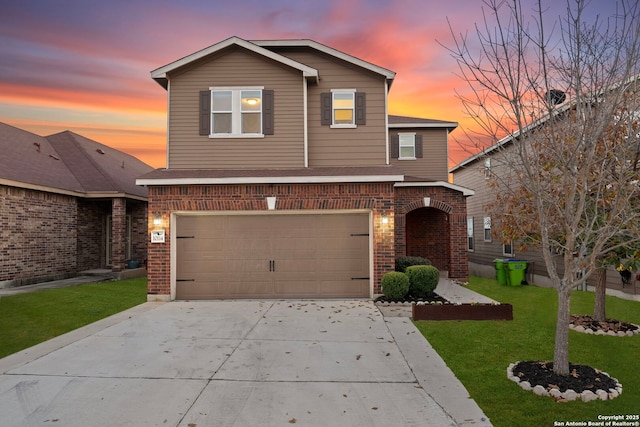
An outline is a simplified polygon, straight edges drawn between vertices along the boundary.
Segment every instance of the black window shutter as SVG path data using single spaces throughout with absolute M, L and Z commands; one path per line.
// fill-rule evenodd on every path
M 321 93 L 321 125 L 332 125 L 332 93 Z
M 274 135 L 274 90 L 263 90 L 262 93 L 262 127 L 264 135 Z
M 391 135 L 391 158 L 395 159 L 399 158 L 399 135 Z
M 210 135 L 211 111 L 211 92 L 207 90 L 208 91 L 200 91 L 199 98 L 199 135 Z
M 366 92 L 355 92 L 355 125 L 366 125 Z
M 418 158 L 422 158 L 423 156 L 423 140 L 422 135 L 417 134 L 416 136 L 415 134 L 415 157 Z

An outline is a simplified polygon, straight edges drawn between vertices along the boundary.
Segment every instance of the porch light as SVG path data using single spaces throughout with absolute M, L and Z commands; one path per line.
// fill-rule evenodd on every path
M 162 223 L 162 218 L 160 213 L 158 212 L 157 211 L 154 215 L 153 225 L 161 225 Z
M 250 98 L 246 100 L 249 105 L 256 105 L 258 102 L 258 100 L 254 98 Z
M 381 222 L 384 226 L 385 225 L 389 223 L 389 219 L 386 214 L 387 213 L 383 213 L 381 218 Z

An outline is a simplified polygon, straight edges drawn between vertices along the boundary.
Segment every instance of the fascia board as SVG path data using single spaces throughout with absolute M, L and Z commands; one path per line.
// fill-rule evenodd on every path
M 442 122 L 440 123 L 409 123 L 393 124 L 389 124 L 388 128 L 445 128 L 454 129 L 458 127 L 458 122 Z

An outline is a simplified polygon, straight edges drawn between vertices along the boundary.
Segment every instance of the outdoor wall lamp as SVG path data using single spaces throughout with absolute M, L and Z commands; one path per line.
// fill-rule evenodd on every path
M 384 226 L 385 225 L 389 223 L 389 219 L 386 214 L 387 213 L 383 213 L 381 218 L 381 222 Z
M 160 213 L 159 212 L 155 212 L 154 214 L 154 218 L 153 223 L 155 225 L 161 225 L 162 223 L 162 217 Z

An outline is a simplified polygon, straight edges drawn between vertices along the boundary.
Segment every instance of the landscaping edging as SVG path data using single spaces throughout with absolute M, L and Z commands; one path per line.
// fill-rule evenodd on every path
M 511 304 L 463 304 L 461 303 L 447 304 L 412 303 L 412 316 L 413 320 L 513 320 L 513 308 Z
M 546 388 L 540 385 L 533 386 L 527 381 L 521 381 L 518 377 L 513 375 L 513 368 L 520 362 L 516 362 L 509 365 L 507 369 L 507 376 L 509 380 L 513 381 L 517 384 L 524 390 L 529 391 L 533 391 L 536 395 L 552 397 L 557 400 L 563 399 L 567 401 L 581 400 L 585 402 L 596 400 L 610 400 L 619 396 L 622 392 L 622 386 L 617 380 L 606 373 L 601 371 L 599 372 L 609 377 L 616 382 L 616 388 L 607 390 L 598 389 L 594 392 L 586 390 L 581 393 L 577 393 L 576 391 L 569 389 L 563 392 L 558 389 L 552 388 Z

